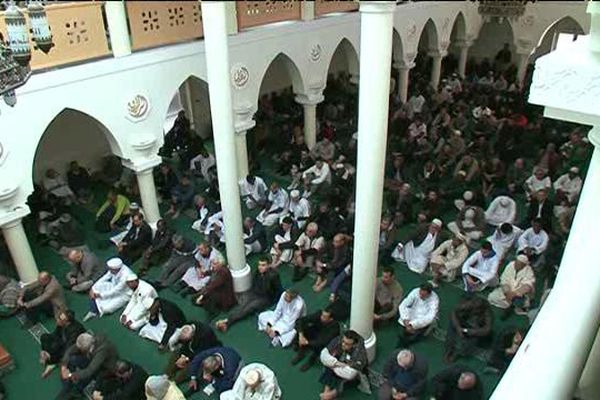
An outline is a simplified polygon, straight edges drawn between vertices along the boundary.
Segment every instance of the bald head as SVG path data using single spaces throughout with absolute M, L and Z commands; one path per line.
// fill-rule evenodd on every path
M 83 252 L 80 250 L 71 250 L 68 254 L 68 260 L 72 263 L 80 263 L 83 257 Z
M 399 366 L 406 369 L 412 367 L 412 366 L 414 362 L 414 353 L 411 351 L 407 349 L 403 349 L 398 353 L 397 357 L 397 361 Z
M 50 281 L 51 280 L 51 276 L 48 272 L 44 271 L 43 271 L 39 273 L 38 278 L 38 282 L 42 285 L 47 285 Z
M 476 384 L 477 382 L 477 378 L 475 374 L 471 372 L 464 372 L 459 376 L 458 383 L 458 388 L 461 390 L 469 390 L 473 388 Z

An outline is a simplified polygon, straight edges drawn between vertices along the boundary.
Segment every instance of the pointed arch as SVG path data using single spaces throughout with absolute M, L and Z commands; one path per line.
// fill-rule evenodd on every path
M 301 73 L 295 62 L 284 52 L 277 53 L 266 66 L 259 76 L 261 76 L 259 93 L 263 92 L 263 86 L 266 78 L 271 70 L 280 67 L 285 71 L 292 85 L 294 93 L 304 93 L 304 89 L 305 87 Z
M 396 29 L 393 29 L 392 48 L 392 58 L 394 62 L 398 62 L 402 60 L 404 56 L 404 47 L 402 41 L 401 35 L 399 33 Z
M 210 109 L 210 101 L 208 89 L 208 84 L 206 80 L 194 74 L 190 74 L 184 79 L 180 80 L 177 88 L 173 90 L 173 94 L 167 108 L 164 118 L 164 133 L 168 132 L 172 125 L 179 111 L 184 110 L 193 127 L 197 134 L 203 137 L 209 137 L 212 130 L 212 125 Z
M 438 30 L 433 19 L 429 18 L 424 25 L 419 36 L 419 49 L 424 45 L 426 50 L 430 50 L 437 49 L 440 40 Z
M 450 40 L 453 41 L 465 40 L 467 34 L 466 21 L 463 13 L 459 10 L 455 18 L 450 36 Z
M 575 34 L 579 35 L 584 34 L 584 29 L 576 19 L 570 16 L 565 16 L 561 18 L 556 20 L 549 25 L 544 31 L 539 38 L 536 47 L 541 46 L 543 41 L 547 38 L 548 35 L 555 32 L 562 33 L 566 33 Z
M 328 65 L 328 76 L 330 72 L 335 60 L 341 57 L 344 62 L 346 67 L 346 71 L 353 75 L 358 75 L 359 71 L 359 60 L 358 53 L 353 45 L 347 38 L 343 37 L 336 46 Z

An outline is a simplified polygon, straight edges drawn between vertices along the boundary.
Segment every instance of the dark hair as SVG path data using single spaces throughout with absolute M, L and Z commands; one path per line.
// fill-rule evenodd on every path
M 328 304 L 322 311 L 329 313 L 333 318 L 334 314 L 334 306 L 333 308 L 332 304 Z
M 258 262 L 266 262 L 268 264 L 272 263 L 271 262 L 271 257 L 268 255 L 263 255 L 259 257 Z
M 282 223 L 291 224 L 293 223 L 293 221 L 291 217 L 287 216 L 282 219 Z
M 500 231 L 505 234 L 508 234 L 512 232 L 513 230 L 513 226 L 509 223 L 502 223 L 500 226 Z
M 427 282 L 424 283 L 419 286 L 420 291 L 421 290 L 423 290 L 429 293 L 430 293 L 433 291 L 433 287 L 431 283 Z
M 481 249 L 489 250 L 493 250 L 493 248 L 492 244 L 488 241 L 483 241 L 481 245 Z
M 534 223 L 542 225 L 543 223 L 542 224 L 542 219 L 540 218 L 534 218 L 532 221 L 532 223 Z
M 388 265 L 387 265 L 382 268 L 383 273 L 388 273 L 392 275 L 395 275 L 395 271 L 393 267 Z
M 362 337 L 355 331 L 350 329 L 351 330 L 346 330 L 343 335 L 345 337 L 352 340 L 355 344 L 359 342 L 360 341 Z

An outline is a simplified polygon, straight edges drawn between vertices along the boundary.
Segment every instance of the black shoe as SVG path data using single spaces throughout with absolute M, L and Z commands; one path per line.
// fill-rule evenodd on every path
M 298 364 L 298 363 L 304 359 L 306 354 L 305 353 L 304 351 L 298 351 L 295 357 L 291 360 L 291 364 L 294 365 Z

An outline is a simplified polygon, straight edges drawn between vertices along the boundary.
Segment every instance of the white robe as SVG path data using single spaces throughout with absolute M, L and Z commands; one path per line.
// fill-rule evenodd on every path
M 482 283 L 476 288 L 480 291 L 491 285 L 494 286 L 497 284 L 497 275 L 499 264 L 499 259 L 497 254 L 487 258 L 483 258 L 481 251 L 477 251 L 468 258 L 463 265 L 462 270 L 462 274 L 468 274 L 476 278 Z M 465 284 L 465 291 L 466 289 L 466 282 Z
M 245 178 L 241 179 L 238 184 L 239 184 L 240 193 L 241 197 L 245 200 L 245 203 L 248 209 L 254 209 L 257 205 L 255 200 L 260 201 L 264 201 L 267 199 L 267 195 L 268 189 L 263 179 L 259 177 L 255 177 L 255 181 L 254 184 L 250 184 Z
M 125 306 L 131 298 L 133 292 L 126 284 L 126 278 L 133 273 L 129 267 L 123 265 L 115 275 L 109 271 L 105 273 L 102 277 L 95 282 L 91 289 L 101 297 L 94 300 L 100 312 L 100 315 L 109 314 Z
M 270 191 L 268 196 L 268 200 L 271 204 L 269 208 L 261 211 L 256 218 L 257 220 L 265 226 L 271 226 L 278 222 L 280 218 L 288 214 L 288 209 L 289 197 L 287 192 L 283 189 L 279 187 L 279 190 L 274 193 Z M 271 212 L 278 209 L 281 211 L 274 213 Z
M 161 343 L 163 336 L 167 329 L 168 325 L 164 320 L 161 314 L 159 314 L 159 321 L 157 325 L 153 325 L 148 322 L 141 328 L 139 332 L 139 336 L 143 338 L 148 339 L 157 343 Z
M 184 274 L 181 279 L 183 281 L 189 286 L 198 291 L 206 285 L 210 279 L 209 273 L 212 260 L 221 255 L 219 251 L 213 248 L 208 256 L 209 257 L 203 257 L 200 252 L 196 252 L 195 257 L 200 267 L 199 271 L 196 265 L 191 265 Z
M 492 244 L 493 249 L 497 255 L 499 259 L 504 258 L 509 251 L 514 247 L 523 231 L 518 227 L 513 225 L 513 232 L 507 235 L 497 230 L 490 236 L 486 239 Z
M 526 248 L 532 248 L 537 255 L 542 254 L 547 248 L 549 240 L 548 234 L 542 229 L 538 234 L 534 232 L 533 228 L 529 228 L 518 238 L 518 251 L 522 251 Z
M 286 243 L 291 241 L 291 228 L 289 231 L 285 232 L 283 236 L 278 234 L 274 235 L 274 242 L 279 243 Z M 293 256 L 293 249 L 283 249 L 279 258 L 281 262 L 288 263 L 292 260 Z M 278 251 L 272 246 L 270 253 L 272 257 L 276 257 Z
M 52 178 L 44 177 L 42 181 L 42 184 L 45 190 L 49 192 L 58 197 L 70 197 L 75 196 L 73 192 L 59 174 L 56 178 Z
M 507 265 L 501 276 L 500 282 L 500 286 L 490 293 L 487 300 L 493 305 L 504 309 L 508 308 L 510 305 L 505 295 L 505 288 L 513 292 L 525 289 L 528 285 L 532 290 L 535 286 L 535 277 L 533 269 L 528 265 L 517 272 L 514 267 L 515 262 L 513 261 Z
M 285 299 L 285 293 L 283 293 L 280 298 L 275 309 L 260 313 L 258 317 L 258 331 L 265 331 L 269 323 L 275 331 L 279 332 L 279 337 L 273 339 L 272 345 L 279 345 L 285 347 L 291 344 L 296 334 L 295 326 L 296 320 L 306 314 L 306 306 L 304 301 L 300 295 L 296 296 L 289 304 Z
M 303 229 L 306 223 L 307 218 L 310 216 L 310 209 L 311 209 L 309 201 L 305 198 L 301 198 L 297 201 L 290 200 L 289 207 L 289 211 L 293 220 L 295 221 L 299 229 Z
M 232 389 L 221 393 L 220 400 L 278 400 L 282 397 L 282 392 L 279 386 L 275 374 L 265 365 L 258 363 L 253 363 L 247 365 L 241 369 Z M 261 382 L 257 388 L 252 389 L 247 386 L 244 380 L 245 374 L 251 370 L 258 370 L 261 377 Z
M 576 176 L 572 179 L 570 178 L 568 173 L 561 176 L 554 182 L 553 186 L 555 190 L 560 190 L 566 194 L 568 199 L 570 203 L 573 203 L 576 199 L 580 192 L 582 187 L 582 179 L 578 176 Z
M 437 316 L 439 309 L 439 297 L 435 292 L 431 292 L 430 296 L 423 300 L 419 295 L 420 288 L 415 288 L 406 296 L 399 306 L 399 321 L 400 325 L 404 326 L 404 320 L 408 320 L 413 328 L 420 329 L 427 327 L 434 321 Z
M 122 313 L 121 317 L 125 316 L 127 320 L 132 322 L 130 328 L 133 330 L 137 330 L 143 326 L 148 322 L 150 313 L 149 308 L 146 308 L 143 303 L 147 299 L 157 299 L 158 295 L 155 289 L 148 283 L 140 279 L 137 289 L 133 293 L 126 307 Z
M 392 253 L 392 257 L 397 261 L 403 261 L 407 263 L 408 268 L 417 273 L 423 273 L 429 264 L 430 258 L 435 246 L 436 236 L 438 236 L 428 232 L 424 240 L 417 247 L 411 240 L 403 246 L 400 242 Z
M 494 226 L 498 226 L 504 223 L 508 223 L 513 224 L 516 219 L 517 207 L 515 201 L 511 198 L 507 196 L 498 196 L 491 202 L 489 206 L 485 212 L 485 218 L 487 223 Z M 502 202 L 508 202 L 508 206 L 504 206 L 500 204 Z

